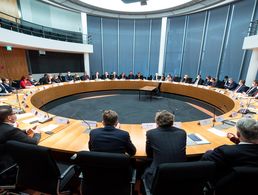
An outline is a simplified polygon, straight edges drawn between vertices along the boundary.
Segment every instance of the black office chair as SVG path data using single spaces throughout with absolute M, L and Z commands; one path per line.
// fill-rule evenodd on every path
M 64 164 L 58 163 L 52 157 L 50 149 L 45 147 L 13 141 L 8 141 L 7 144 L 8 151 L 16 162 L 18 166 L 18 172 L 16 180 L 16 186 L 19 186 L 38 191 L 45 193 L 54 194 L 59 194 L 60 192 L 67 191 L 67 187 L 70 181 L 73 177 L 76 172 L 76 167 L 73 165 L 69 166 Z
M 4 190 L 10 190 L 15 189 L 16 185 L 15 187 L 15 179 L 14 179 L 17 173 L 17 169 L 16 164 L 14 164 L 0 171 L 0 194 L 4 193 Z
M 249 195 L 256 195 L 258 194 L 258 190 L 257 186 L 258 182 L 258 168 L 256 167 L 234 167 L 232 171 L 227 175 L 218 181 L 215 187 L 215 194 L 218 195 L 226 195 L 230 194 L 237 195 L 244 195 L 242 194 Z
M 148 189 L 146 185 L 144 179 L 143 181 L 145 189 L 146 195 L 167 195 L 171 194 L 176 195 L 201 195 L 206 194 L 208 188 L 206 188 L 207 183 L 213 176 L 215 172 L 215 163 L 208 161 L 197 161 L 195 162 L 190 162 L 168 163 L 160 164 L 158 167 L 154 177 L 151 189 Z
M 81 189 L 81 194 L 90 195 L 129 195 L 133 193 L 133 188 L 135 181 L 136 177 L 136 173 L 132 166 L 131 158 L 127 155 L 123 154 L 112 153 L 100 152 L 94 152 L 82 151 L 77 154 L 77 158 L 75 160 L 76 164 L 80 167 L 82 172 Z

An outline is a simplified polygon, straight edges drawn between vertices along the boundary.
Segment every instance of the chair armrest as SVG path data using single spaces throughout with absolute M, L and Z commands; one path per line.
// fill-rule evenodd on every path
M 133 184 L 137 183 L 136 182 L 136 169 L 133 169 L 132 172 L 132 178 L 130 183 Z
M 7 172 L 15 167 L 17 167 L 17 164 L 14 164 L 9 167 L 1 171 L 0 174 L 1 175 Z
M 64 174 L 60 175 L 60 179 L 62 180 L 70 171 L 74 169 L 74 171 L 76 166 L 75 165 L 71 165 L 62 173 Z

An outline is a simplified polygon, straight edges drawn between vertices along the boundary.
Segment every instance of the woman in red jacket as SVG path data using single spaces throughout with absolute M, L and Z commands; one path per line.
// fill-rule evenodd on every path
M 31 88 L 29 87 L 33 86 L 29 80 L 28 81 L 27 77 L 23 76 L 22 77 L 20 81 L 20 87 L 24 89 L 27 88 Z

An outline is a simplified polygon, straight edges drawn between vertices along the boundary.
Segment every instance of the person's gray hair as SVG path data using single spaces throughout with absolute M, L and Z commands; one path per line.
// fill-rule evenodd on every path
M 254 140 L 258 140 L 258 121 L 254 119 L 248 118 L 242 118 L 244 119 L 240 119 L 236 124 L 236 126 L 240 134 L 246 139 L 251 141 Z
M 155 120 L 156 124 L 160 127 L 171 127 L 173 125 L 175 118 L 175 116 L 171 113 L 165 110 L 164 110 L 160 112 L 158 112 L 156 113 Z

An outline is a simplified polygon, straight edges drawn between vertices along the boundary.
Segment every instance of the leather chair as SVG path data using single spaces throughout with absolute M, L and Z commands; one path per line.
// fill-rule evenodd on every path
M 258 167 L 234 167 L 230 173 L 225 176 L 216 183 L 215 190 L 215 194 L 218 195 L 226 195 L 230 194 L 235 195 L 244 195 L 242 194 L 249 195 L 257 195 L 258 193 L 258 186 L 257 188 L 258 180 Z
M 128 155 L 124 154 L 111 153 L 101 152 L 94 152 L 82 151 L 77 154 L 77 156 L 75 160 L 76 164 L 80 167 L 82 172 L 81 189 L 81 194 L 90 195 L 129 195 L 133 193 L 133 185 L 135 182 L 136 177 L 136 173 L 132 166 L 132 160 Z
M 190 162 L 168 163 L 164 163 L 159 165 L 154 176 L 153 182 L 150 190 L 145 184 L 145 180 L 143 180 L 144 185 L 145 189 L 146 195 L 166 195 L 170 194 L 177 195 L 201 195 L 206 194 L 208 188 L 206 186 L 208 181 L 213 178 L 215 171 L 215 163 L 208 161 L 198 161 L 194 162 Z
M 70 180 L 71 180 L 76 172 L 76 167 L 73 165 L 69 166 L 65 164 L 57 163 L 52 156 L 51 152 L 49 148 L 39 146 L 15 141 L 8 141 L 6 144 L 8 151 L 16 162 L 18 167 L 18 171 L 16 181 L 16 186 L 19 186 L 38 191 L 45 193 L 54 194 L 58 194 L 61 192 L 66 191 Z

